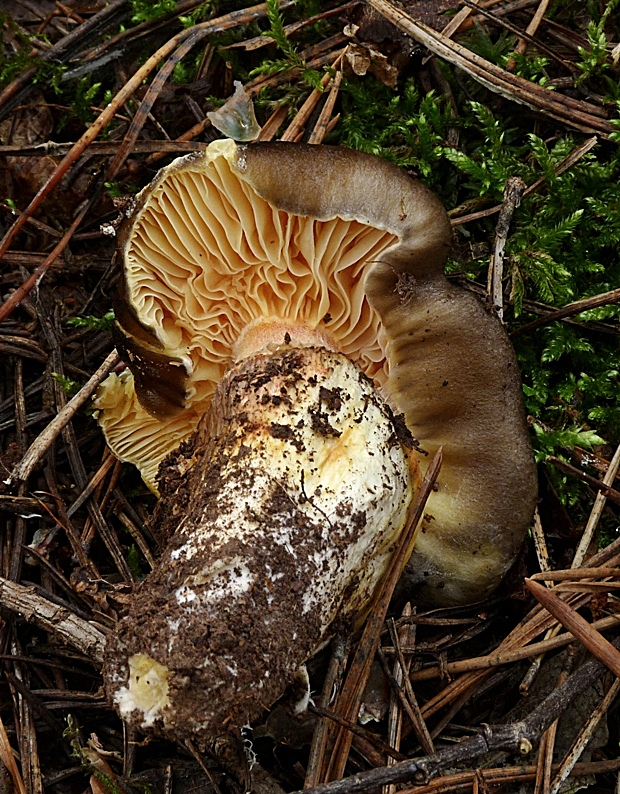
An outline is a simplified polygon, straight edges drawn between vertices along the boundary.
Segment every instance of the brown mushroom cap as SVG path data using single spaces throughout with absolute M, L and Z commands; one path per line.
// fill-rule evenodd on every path
M 444 461 L 437 492 L 432 495 L 408 573 L 423 590 L 420 601 L 459 603 L 485 597 L 494 589 L 513 560 L 533 514 L 536 492 L 535 470 L 523 414 L 519 374 L 512 349 L 500 323 L 473 296 L 449 284 L 442 273 L 452 234 L 447 216 L 436 197 L 397 168 L 373 156 L 341 148 L 277 143 L 240 146 L 229 140 L 214 142 L 205 153 L 176 160 L 142 191 L 122 233 L 123 295 L 117 315 L 120 348 L 126 352 L 132 372 L 110 378 L 98 394 L 100 421 L 112 449 L 121 458 L 135 463 L 154 491 L 158 463 L 194 430 L 228 364 L 264 346 L 262 332 L 268 322 L 291 345 L 315 344 L 344 352 L 373 378 L 395 410 L 404 413 L 410 429 L 428 452 L 444 444 Z

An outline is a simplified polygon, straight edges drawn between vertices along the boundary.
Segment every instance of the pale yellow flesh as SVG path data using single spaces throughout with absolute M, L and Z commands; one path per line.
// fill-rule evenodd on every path
M 128 661 L 129 673 L 127 684 L 119 689 L 115 697 L 115 703 L 123 719 L 129 719 L 132 713 L 138 710 L 142 715 L 142 726 L 147 727 L 152 726 L 155 720 L 169 704 L 168 691 L 168 679 L 170 671 L 146 654 L 138 653 L 131 656 Z

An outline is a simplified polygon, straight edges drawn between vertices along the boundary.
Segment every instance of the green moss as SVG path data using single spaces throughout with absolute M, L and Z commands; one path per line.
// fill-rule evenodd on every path
M 112 329 L 114 324 L 114 312 L 111 310 L 101 317 L 92 316 L 92 315 L 76 317 L 70 319 L 66 321 L 67 325 L 79 328 L 87 328 L 91 330 L 102 331 L 107 331 Z
M 20 73 L 31 66 L 40 64 L 40 59 L 31 55 L 32 47 L 31 40 L 13 20 L 9 14 L 0 13 L 0 29 L 5 31 L 4 36 L 12 40 L 12 47 L 1 47 L 0 52 L 0 89 L 12 82 Z
M 270 25 L 269 30 L 265 31 L 265 35 L 272 38 L 284 55 L 290 66 L 296 66 L 303 67 L 304 64 L 297 51 L 287 36 L 282 15 L 279 9 L 279 4 L 278 0 L 266 0 L 267 4 L 267 15 Z
M 132 21 L 137 23 L 156 20 L 174 11 L 176 4 L 176 0 L 131 0 L 132 13 Z

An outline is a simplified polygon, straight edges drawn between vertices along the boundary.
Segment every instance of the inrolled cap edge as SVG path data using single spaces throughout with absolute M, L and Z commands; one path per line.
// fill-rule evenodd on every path
M 293 214 L 310 216 L 319 220 L 328 220 L 339 217 L 345 220 L 355 220 L 395 234 L 400 241 L 382 254 L 382 262 L 416 276 L 425 276 L 435 273 L 442 273 L 452 238 L 451 228 L 447 214 L 439 199 L 423 185 L 392 164 L 373 155 L 345 148 L 276 142 L 263 142 L 239 147 L 233 165 L 262 197 L 278 208 Z M 294 178 L 283 179 L 282 174 L 291 174 Z

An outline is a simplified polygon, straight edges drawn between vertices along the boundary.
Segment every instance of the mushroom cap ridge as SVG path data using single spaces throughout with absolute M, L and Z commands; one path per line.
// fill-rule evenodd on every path
M 398 167 L 373 155 L 341 147 L 319 146 L 276 142 L 241 146 L 236 166 L 262 197 L 279 208 L 298 215 L 307 215 L 322 221 L 337 217 L 347 220 L 355 220 L 390 232 L 398 237 L 397 244 L 383 252 L 381 261 L 415 276 L 425 276 L 434 273 L 442 273 L 452 239 L 451 227 L 445 210 L 437 197 L 420 182 L 410 177 Z

